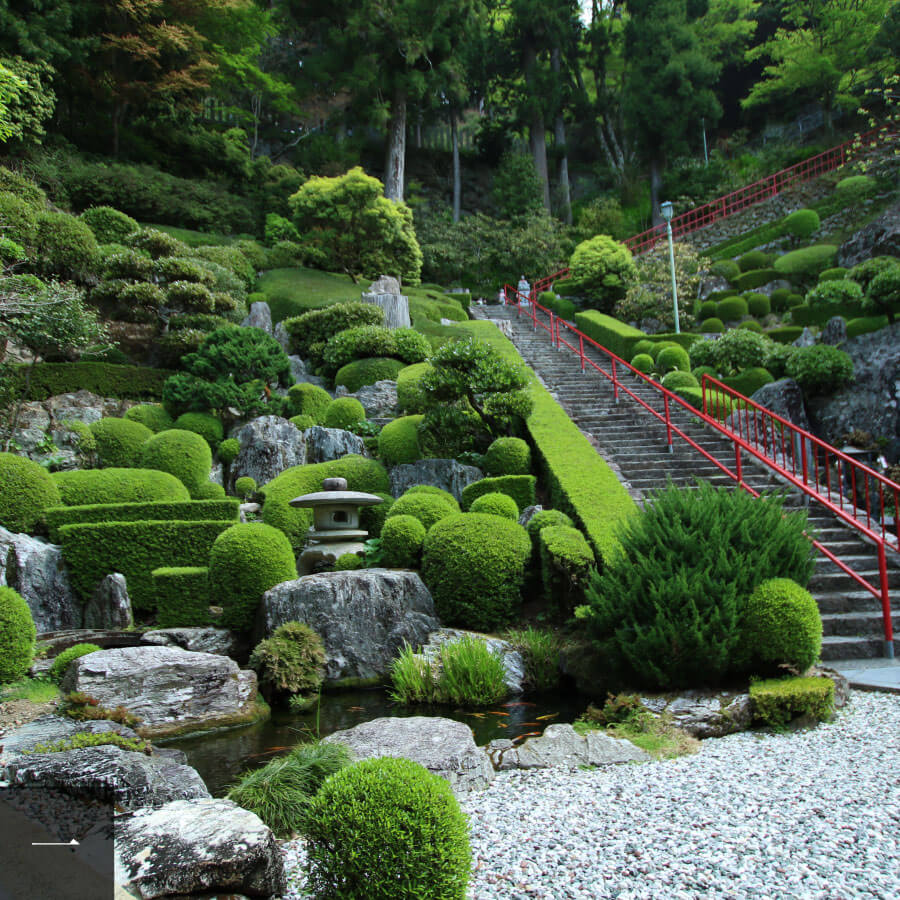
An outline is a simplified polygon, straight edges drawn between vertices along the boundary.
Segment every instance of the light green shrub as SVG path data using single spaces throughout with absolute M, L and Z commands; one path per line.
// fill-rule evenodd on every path
M 422 386 L 423 377 L 431 370 L 430 364 L 426 362 L 405 366 L 397 375 L 397 393 L 399 406 L 405 413 L 420 413 L 425 411 L 427 407 L 427 399 Z
M 723 278 L 729 281 L 729 282 L 740 274 L 741 270 L 739 263 L 733 260 L 727 259 L 714 262 L 710 267 L 710 274 L 714 276 Z
M 753 682 L 749 691 L 755 720 L 780 729 L 799 716 L 808 716 L 814 720 L 823 721 L 830 719 L 834 710 L 834 683 L 829 677 L 792 677 Z
M 396 516 L 409 515 L 419 520 L 427 530 L 438 521 L 458 512 L 457 506 L 447 501 L 444 497 L 432 493 L 414 492 L 405 494 L 394 502 L 388 515 L 386 521 Z
M 539 545 L 542 577 L 546 599 L 560 610 L 570 614 L 581 598 L 595 565 L 594 554 L 581 532 L 572 526 L 556 525 L 542 528 L 539 532 Z
M 109 206 L 100 206 L 87 209 L 79 217 L 92 231 L 99 244 L 123 243 L 126 238 L 140 229 L 140 225 L 136 220 L 114 208 Z
M 741 273 L 765 268 L 771 265 L 772 259 L 771 255 L 763 251 L 753 250 L 742 255 L 738 261 L 738 266 Z
M 302 695 L 316 694 L 320 691 L 325 675 L 325 652 L 321 637 L 307 625 L 299 622 L 288 622 L 275 629 L 270 636 L 257 644 L 251 654 L 248 665 L 258 673 L 260 685 L 268 696 L 297 694 Z
M 853 362 L 849 354 L 834 347 L 823 345 L 810 346 L 812 347 L 799 348 L 792 354 L 785 367 L 786 374 L 797 381 L 807 395 L 813 396 L 830 394 L 853 379 Z
M 531 450 L 527 443 L 520 438 L 512 437 L 501 437 L 494 440 L 489 446 L 484 457 L 484 471 L 490 476 L 515 475 L 526 475 L 530 473 L 531 467 Z
M 239 440 L 235 438 L 229 438 L 222 441 L 219 445 L 217 451 L 217 455 L 219 460 L 224 466 L 228 466 L 236 459 L 239 454 L 241 449 Z
M 213 500 L 226 498 L 226 492 L 224 487 L 220 484 L 210 481 L 208 481 L 198 486 L 194 493 L 194 500 Z
M 195 432 L 178 429 L 171 429 L 156 434 L 144 443 L 141 450 L 140 463 L 143 468 L 159 470 L 176 476 L 185 486 L 193 497 L 202 484 L 207 483 L 212 465 L 212 454 L 208 442 Z
M 760 319 L 771 312 L 771 302 L 769 297 L 761 293 L 750 293 L 745 296 L 749 314 Z
M 701 322 L 699 328 L 700 332 L 705 333 L 723 333 L 725 329 L 722 320 L 716 317 L 712 317 Z
M 690 372 L 690 359 L 687 351 L 683 348 L 679 346 L 671 346 L 663 349 L 659 354 L 656 360 L 656 369 L 661 373 L 666 373 L 675 370 L 685 372 Z
M 420 519 L 411 515 L 406 514 L 387 517 L 381 531 L 381 547 L 384 566 L 396 568 L 415 568 L 419 565 L 422 549 L 426 534 L 426 528 Z
M 198 412 L 187 412 L 180 415 L 174 423 L 174 429 L 192 432 L 199 435 L 205 439 L 214 452 L 224 437 L 224 430 L 222 422 L 219 418 L 208 413 Z
M 831 306 L 851 306 L 855 305 L 861 308 L 863 299 L 863 291 L 861 286 L 853 280 L 843 279 L 845 280 L 831 280 L 821 281 L 806 294 L 805 303 L 814 308 L 827 308 Z
M 138 422 L 123 418 L 110 417 L 101 419 L 88 426 L 95 441 L 99 460 L 103 466 L 112 467 L 131 468 L 140 465 L 143 444 L 153 436 L 152 430 Z
M 0 526 L 14 533 L 31 533 L 36 530 L 46 509 L 60 504 L 61 500 L 58 485 L 45 469 L 30 459 L 10 453 L 0 452 Z
M 414 462 L 421 458 L 421 452 L 419 447 L 417 427 L 424 420 L 424 415 L 410 415 L 397 418 L 384 426 L 378 436 L 378 455 L 387 466 L 392 466 Z
M 839 266 L 831 268 L 825 270 L 819 274 L 819 282 L 832 281 L 840 281 L 847 277 L 849 273 L 849 269 Z
M 483 494 L 497 492 L 508 494 L 516 503 L 520 512 L 527 507 L 535 504 L 535 493 L 536 477 L 529 475 L 510 475 L 485 478 L 468 485 L 463 489 L 461 505 L 463 510 L 468 510 L 475 499 Z
M 777 258 L 774 263 L 774 268 L 783 278 L 814 279 L 818 277 L 819 273 L 829 267 L 836 256 L 838 248 L 834 245 L 823 244 L 792 251 Z
M 347 429 L 365 420 L 365 411 L 360 401 L 352 397 L 340 397 L 331 401 L 325 412 L 323 425 L 330 428 Z
M 246 499 L 257 491 L 257 484 L 255 479 L 249 476 L 242 476 L 235 480 L 235 494 L 242 499 Z
M 142 404 L 129 408 L 124 415 L 125 419 L 139 423 L 147 427 L 154 433 L 170 429 L 175 425 L 172 418 L 161 404 Z
M 699 383 L 695 375 L 684 371 L 675 370 L 666 374 L 662 380 L 662 386 L 667 389 L 674 391 L 679 388 L 688 387 L 699 387 Z
M 28 606 L 23 597 L 10 587 L 0 586 L 0 685 L 17 681 L 27 673 L 33 660 L 36 629 Z
M 554 526 L 564 526 L 573 527 L 574 523 L 570 517 L 561 511 L 553 509 L 545 509 L 538 512 L 530 519 L 525 527 L 534 544 L 536 550 L 538 546 L 538 539 L 540 531 L 544 528 Z
M 335 386 L 343 386 L 352 393 L 367 385 L 372 385 L 381 380 L 395 381 L 402 370 L 406 367 L 406 363 L 397 359 L 381 357 L 374 357 L 355 360 L 341 367 L 335 375 Z
M 716 317 L 724 321 L 738 321 L 744 316 L 748 314 L 748 305 L 746 300 L 741 297 L 729 297 L 717 303 Z
M 288 420 L 297 427 L 299 430 L 304 431 L 318 424 L 312 416 L 304 414 L 293 416 Z
M 320 386 L 308 383 L 298 383 L 289 388 L 288 397 L 292 412 L 296 415 L 307 415 L 312 417 L 315 424 L 323 424 L 326 412 L 332 401 L 330 394 Z
M 515 500 L 506 494 L 495 492 L 481 495 L 471 502 L 470 512 L 475 513 L 488 514 L 498 516 L 517 522 L 519 513 Z
M 643 353 L 638 353 L 631 361 L 631 365 L 640 372 L 647 374 L 651 374 L 655 369 L 655 365 L 653 359 L 649 354 Z
M 157 613 L 157 624 L 162 628 L 185 627 L 199 627 L 209 625 L 211 620 L 210 608 L 209 571 L 208 566 L 183 566 L 179 567 L 160 567 L 152 570 L 151 574 Z
M 869 175 L 856 175 L 841 179 L 835 186 L 835 194 L 840 201 L 847 206 L 858 205 L 877 190 L 877 181 Z
M 590 304 L 608 314 L 616 302 L 624 296 L 628 287 L 636 281 L 637 271 L 631 253 L 626 246 L 605 235 L 598 235 L 577 245 L 569 262 L 570 276 L 574 284 L 578 286 L 579 293 L 588 300 Z
M 820 219 L 818 214 L 815 210 L 809 209 L 800 209 L 791 213 L 785 217 L 782 223 L 784 232 L 800 239 L 804 239 L 809 237 L 819 229 L 820 225 Z
M 99 646 L 92 643 L 78 643 L 64 650 L 55 657 L 49 671 L 50 678 L 58 685 L 61 683 L 71 662 L 81 657 L 103 649 Z

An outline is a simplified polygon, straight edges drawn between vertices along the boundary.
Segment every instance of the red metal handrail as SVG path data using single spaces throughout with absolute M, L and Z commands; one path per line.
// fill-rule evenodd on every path
M 861 145 L 867 146 L 875 144 L 883 140 L 892 141 L 897 134 L 879 129 L 875 129 L 857 138 L 852 139 L 721 197 L 674 217 L 671 221 L 673 237 L 683 236 L 734 214 L 750 206 L 775 196 L 794 184 L 810 180 L 845 164 L 850 156 L 850 150 Z M 660 239 L 666 236 L 666 225 L 660 224 L 623 241 L 636 256 L 652 249 Z
M 546 330 L 557 349 L 568 348 L 579 356 L 582 372 L 589 366 L 612 383 L 616 403 L 623 393 L 665 425 L 668 449 L 673 450 L 673 436 L 682 440 L 751 495 L 760 496 L 744 479 L 741 453 L 745 453 L 824 506 L 873 543 L 877 548 L 879 584 L 872 584 L 811 535 L 811 544 L 837 567 L 881 601 L 885 656 L 893 657 L 893 631 L 885 549 L 900 549 L 900 533 L 887 532 L 884 495 L 893 497 L 895 529 L 900 518 L 900 487 L 875 471 L 707 375 L 702 380 L 703 410 L 698 410 L 681 397 L 667 389 L 531 298 L 507 284 L 504 289 L 507 303 L 515 304 L 518 316 L 526 315 L 536 328 Z M 672 420 L 672 404 L 707 424 L 732 442 L 736 458 L 733 469 L 709 453 Z M 625 371 L 655 390 L 664 404 L 662 413 L 633 392 L 620 378 Z M 585 354 L 586 346 L 593 347 L 609 361 L 609 372 Z M 879 502 L 873 510 L 870 500 L 870 481 L 877 483 Z M 849 473 L 851 496 L 845 499 L 843 485 Z M 561 330 L 577 339 L 577 346 L 562 337 Z M 859 491 L 864 490 L 865 506 L 858 506 Z M 824 494 L 819 490 L 822 477 L 827 489 Z M 538 312 L 546 314 L 548 324 L 540 319 Z M 707 391 L 712 392 L 712 416 Z M 866 523 L 860 516 L 860 509 L 865 511 Z

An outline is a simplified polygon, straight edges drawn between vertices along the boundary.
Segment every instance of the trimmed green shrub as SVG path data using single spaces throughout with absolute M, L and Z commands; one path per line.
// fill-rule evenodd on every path
M 357 554 L 350 552 L 339 555 L 336 559 L 332 567 L 332 571 L 350 571 L 360 569 L 365 566 L 364 560 Z
M 173 419 L 161 404 L 142 404 L 129 408 L 124 415 L 125 419 L 142 424 L 154 433 L 170 429 L 175 425 Z
M 219 445 L 217 451 L 217 455 L 219 460 L 224 466 L 228 466 L 236 459 L 240 452 L 240 443 L 238 439 L 234 438 L 229 438 L 222 441 Z
M 840 202 L 846 206 L 853 206 L 861 202 L 877 190 L 877 181 L 869 175 L 856 175 L 841 179 L 835 186 L 835 193 Z
M 545 598 L 560 610 L 569 613 L 581 599 L 595 565 L 595 558 L 589 544 L 578 529 L 563 524 L 541 528 L 538 541 Z
M 202 484 L 207 483 L 212 465 L 212 454 L 208 442 L 198 434 L 191 431 L 171 429 L 152 436 L 142 447 L 140 462 L 144 468 L 167 472 L 177 477 L 185 486 L 193 497 Z
M 569 322 L 573 321 L 576 309 L 574 302 L 564 297 L 557 297 L 553 294 L 551 299 L 547 304 L 542 301 L 538 301 L 550 309 L 558 316 Z
M 168 566 L 201 566 L 207 563 L 210 549 L 219 534 L 230 527 L 230 521 L 140 521 L 77 523 L 61 526 L 58 530 L 64 558 L 69 568 L 72 584 L 81 597 L 87 601 L 104 576 L 118 571 L 126 577 L 130 596 L 135 611 L 152 610 L 155 600 L 152 573 L 155 569 Z
M 714 317 L 701 321 L 699 328 L 700 332 L 705 333 L 723 333 L 725 329 L 724 324 L 721 319 Z
M 819 273 L 829 267 L 836 256 L 838 248 L 834 245 L 818 245 L 792 251 L 777 258 L 774 263 L 774 269 L 782 276 L 788 278 L 814 279 L 818 277 Z
M 695 375 L 685 371 L 674 370 L 667 373 L 662 380 L 662 386 L 667 389 L 674 391 L 679 388 L 686 387 L 699 387 L 699 383 Z
M 518 522 L 519 511 L 515 501 L 506 494 L 495 492 L 481 495 L 472 501 L 469 512 L 494 515 Z
M 458 508 L 455 503 L 451 503 L 440 495 L 423 492 L 406 493 L 394 502 L 386 518 L 386 522 L 395 516 L 408 515 L 412 516 L 420 521 L 427 531 L 434 523 L 458 512 Z
M 149 469 L 129 469 L 110 468 L 91 470 L 76 470 L 52 473 L 51 477 L 59 492 L 60 502 L 66 506 L 81 506 L 97 504 L 134 503 L 157 501 L 185 501 L 191 499 L 188 490 L 178 478 L 168 473 Z
M 727 259 L 714 262 L 710 267 L 710 275 L 723 278 L 730 282 L 739 275 L 742 270 L 739 263 L 733 260 Z
M 737 375 L 723 378 L 722 382 L 745 396 L 750 397 L 763 386 L 775 380 L 772 374 L 766 369 L 762 367 L 752 367 L 743 370 Z
M 735 279 L 734 284 L 735 289 L 741 292 L 753 290 L 769 283 L 777 280 L 781 277 L 778 271 L 773 268 L 762 268 L 748 271 Z
M 326 412 L 332 401 L 331 395 L 322 387 L 308 383 L 298 383 L 288 389 L 288 398 L 291 409 L 295 415 L 306 415 L 311 416 L 315 424 L 323 424 Z
M 317 896 L 344 897 L 365 897 L 369 900 L 447 900 L 465 897 L 471 866 L 466 820 L 447 781 L 406 759 L 380 758 L 365 760 L 340 770 L 326 781 L 309 804 L 304 829 L 308 841 L 308 884 Z
M 791 344 L 801 335 L 803 330 L 802 326 L 788 325 L 770 329 L 764 333 L 772 340 L 780 344 Z M 767 363 L 766 368 L 770 368 Z
M 330 428 L 347 429 L 365 420 L 365 411 L 360 401 L 352 397 L 340 397 L 331 401 L 325 412 L 323 424 Z
M 461 506 L 463 510 L 468 510 L 475 499 L 480 496 L 487 493 L 498 492 L 509 495 L 515 501 L 520 512 L 527 507 L 536 504 L 535 494 L 536 478 L 531 475 L 511 475 L 485 478 L 466 486 L 462 492 Z
M 99 247 L 93 233 L 85 223 L 66 213 L 45 212 L 38 215 L 35 242 L 41 270 L 46 273 L 51 273 L 82 281 L 95 272 L 99 259 Z
M 555 526 L 564 526 L 573 527 L 574 523 L 570 517 L 564 513 L 560 511 L 552 509 L 544 509 L 534 514 L 525 527 L 534 544 L 537 549 L 539 533 L 543 528 Z
M 530 473 L 531 467 L 531 449 L 524 440 L 514 437 L 499 437 L 492 442 L 485 453 L 483 469 L 490 476 L 515 475 L 524 475 Z
M 704 482 L 691 490 L 671 486 L 654 494 L 651 501 L 621 532 L 624 554 L 604 569 L 587 591 L 588 606 L 579 611 L 598 642 L 598 650 L 622 676 L 639 685 L 662 689 L 715 684 L 735 671 L 742 633 L 741 628 L 748 598 L 760 583 L 772 577 L 786 577 L 807 584 L 814 565 L 814 550 L 805 535 L 806 515 L 803 511 L 785 513 L 778 495 L 764 495 L 757 500 L 741 490 L 717 489 Z
M 217 483 L 211 481 L 207 481 L 199 486 L 194 493 L 194 500 L 205 500 L 226 499 L 226 492 L 223 486 Z
M 37 223 L 38 211 L 30 203 L 5 191 L 0 193 L 0 219 L 4 226 L 3 235 L 21 245 L 28 247 L 33 246 L 37 231 Z
M 404 367 L 397 375 L 397 393 L 399 406 L 405 413 L 422 413 L 426 410 L 428 403 L 422 385 L 423 378 L 432 368 L 428 362 L 423 362 Z
M 205 439 L 214 451 L 224 437 L 224 428 L 221 419 L 208 413 L 198 412 L 187 412 L 182 414 L 175 420 L 174 429 L 192 432 L 199 435 Z
M 888 325 L 888 321 L 886 316 L 872 316 L 868 317 L 860 317 L 847 321 L 847 335 L 848 339 L 876 331 L 880 330 Z
M 821 307 L 826 308 L 839 306 L 843 307 L 854 306 L 861 308 L 863 297 L 862 287 L 854 281 L 845 279 L 843 280 L 831 280 L 821 281 L 806 294 L 805 303 L 812 308 Z
M 104 206 L 87 208 L 79 217 L 92 231 L 99 244 L 122 243 L 127 237 L 140 229 L 140 225 L 136 220 L 112 207 Z
M 382 532 L 383 526 L 394 502 L 394 498 L 388 493 L 376 492 L 377 496 L 381 497 L 382 503 L 361 508 L 360 513 L 360 527 L 367 531 L 370 538 L 379 537 Z
M 654 359 L 649 354 L 643 353 L 638 353 L 631 361 L 631 365 L 640 372 L 647 374 L 651 374 L 655 369 Z
M 108 417 L 93 423 L 88 427 L 96 443 L 97 453 L 100 463 L 106 467 L 132 468 L 140 464 L 143 444 L 153 436 L 152 430 L 136 421 L 123 418 Z
M 245 500 L 257 491 L 257 484 L 254 478 L 247 476 L 243 476 L 236 479 L 234 487 L 236 496 Z
M 10 453 L 0 452 L 0 526 L 14 533 L 34 533 L 46 509 L 61 504 L 59 486 L 45 469 L 30 459 Z
M 834 683 L 829 677 L 791 677 L 752 682 L 749 691 L 753 710 L 754 720 L 780 729 L 797 717 L 804 716 L 820 721 L 831 719 L 834 709 Z
M 758 367 L 762 365 L 769 343 L 763 335 L 739 330 L 732 330 L 713 343 L 714 362 L 721 373 L 736 373 L 745 368 Z
M 662 341 L 658 342 L 654 342 L 651 347 L 649 352 L 655 363 L 658 363 L 659 355 L 665 350 L 674 347 L 678 347 L 678 345 L 670 341 Z
M 797 381 L 807 396 L 828 395 L 853 379 L 853 361 L 847 353 L 829 345 L 817 345 L 798 349 L 791 357 L 786 366 L 786 374 Z
M 879 313 L 885 313 L 889 323 L 893 322 L 896 313 L 900 308 L 900 264 L 879 273 L 870 281 L 862 304 L 863 310 L 870 314 Z
M 384 426 L 378 436 L 378 455 L 387 466 L 393 466 L 417 461 L 422 455 L 419 447 L 417 427 L 424 420 L 424 415 L 410 415 L 397 418 Z
M 299 622 L 288 622 L 276 628 L 270 637 L 259 642 L 251 653 L 249 664 L 258 674 L 260 686 L 267 695 L 315 694 L 320 691 L 325 675 L 325 652 L 321 637 L 307 625 Z
M 404 496 L 421 493 L 440 497 L 452 506 L 456 512 L 460 512 L 460 504 L 453 495 L 449 492 L 436 486 L 427 484 L 418 484 L 410 487 L 404 492 Z
M 580 295 L 603 312 L 610 312 L 616 301 L 624 297 L 627 289 L 637 279 L 637 271 L 631 253 L 627 247 L 607 235 L 600 234 L 577 245 L 569 261 L 570 278 L 577 287 Z
M 791 235 L 796 238 L 803 239 L 808 238 L 820 228 L 820 219 L 818 213 L 811 209 L 799 209 L 786 216 L 782 222 L 783 232 Z
M 211 620 L 208 575 L 208 567 L 202 566 L 186 567 L 160 567 L 151 572 L 157 612 L 157 624 L 162 628 L 181 627 L 196 627 L 208 625 Z
M 594 310 L 583 311 L 575 314 L 576 327 L 586 335 L 622 359 L 630 359 L 633 354 L 633 347 L 639 341 L 646 339 L 646 335 L 639 330 L 610 316 Z
M 697 314 L 697 318 L 701 321 L 706 319 L 715 317 L 718 304 L 715 300 L 707 300 L 700 304 Z
M 820 273 L 818 278 L 819 282 L 834 281 L 840 281 L 848 277 L 849 269 L 840 266 L 827 269 Z
M 381 380 L 388 380 L 395 381 L 402 370 L 406 367 L 406 363 L 392 358 L 376 357 L 356 360 L 341 367 L 335 376 L 335 385 L 344 387 L 352 393 L 367 385 L 372 385 Z
M 381 547 L 383 564 L 388 567 L 399 568 L 416 568 L 419 564 L 427 529 L 420 519 L 412 515 L 405 514 L 387 517 L 381 531 Z
M 312 416 L 303 414 L 290 417 L 289 421 L 300 430 L 304 431 L 319 424 L 315 420 Z
M 87 390 L 104 397 L 127 399 L 161 399 L 164 381 L 173 373 L 168 370 L 99 362 L 79 362 L 75 363 L 40 363 L 33 367 L 28 395 L 29 400 L 41 401 L 60 394 Z
M 777 578 L 762 582 L 748 598 L 742 631 L 742 651 L 750 662 L 752 671 L 761 673 L 788 665 L 802 674 L 818 660 L 822 642 L 822 622 L 816 601 L 808 591 L 789 579 Z
M 718 370 L 711 366 L 705 365 L 703 366 L 699 366 L 693 369 L 691 373 L 697 381 L 699 386 L 702 381 L 704 375 L 707 374 L 714 378 L 718 378 Z
M 771 309 L 776 312 L 783 312 L 788 309 L 788 299 L 793 292 L 788 288 L 778 288 L 773 290 L 770 296 Z
M 278 584 L 297 578 L 295 558 L 289 541 L 279 529 L 260 523 L 234 524 L 219 535 L 212 546 L 209 557 L 209 583 L 211 596 L 218 597 L 223 608 L 222 625 L 237 631 L 248 631 L 252 628 L 256 609 L 264 592 Z
M 50 668 L 49 673 L 51 680 L 58 685 L 60 685 L 70 663 L 79 658 L 102 649 L 100 646 L 92 643 L 78 643 L 64 650 L 56 656 Z
M 380 326 L 384 324 L 384 311 L 376 305 L 355 301 L 356 302 L 334 304 L 323 309 L 315 309 L 301 315 L 283 320 L 285 328 L 291 338 L 291 351 L 317 364 L 322 362 L 322 353 L 326 344 L 331 337 L 339 332 L 359 326 L 374 325 Z
M 382 325 L 366 325 L 339 331 L 328 340 L 322 354 L 323 359 L 331 373 L 355 359 L 371 357 L 389 357 L 395 355 L 397 349 L 394 337 L 394 331 Z
M 741 273 L 765 268 L 771 265 L 772 259 L 771 255 L 763 251 L 753 250 L 742 255 L 738 260 L 737 264 Z
M 892 256 L 878 256 L 863 261 L 852 268 L 849 273 L 850 278 L 861 285 L 866 292 L 873 279 L 884 272 L 895 268 L 900 267 L 900 260 Z
M 650 355 L 654 345 L 654 341 L 647 339 L 637 341 L 632 348 L 632 352 L 635 354 L 645 354 Z
M 756 320 L 749 319 L 740 323 L 737 328 L 755 332 L 762 333 L 763 331 L 762 325 Z
M 13 589 L 5 586 L 0 586 L 0 684 L 15 682 L 27 674 L 33 660 L 36 629 L 28 606 L 24 598 Z
M 396 356 L 408 364 L 415 364 L 423 362 L 431 355 L 432 349 L 429 340 L 413 328 L 397 328 L 391 331 L 396 348 Z M 464 313 L 462 321 L 468 320 Z
M 758 293 L 750 293 L 745 296 L 749 314 L 755 317 L 760 318 L 764 317 L 771 312 L 771 302 L 769 297 L 764 294 Z
M 665 348 L 661 351 L 656 359 L 656 368 L 659 373 L 667 373 L 675 370 L 683 372 L 690 372 L 690 359 L 687 351 L 678 345 Z
M 748 305 L 746 300 L 742 297 L 731 297 L 721 301 L 717 304 L 716 317 L 723 321 L 738 321 L 744 316 L 748 314 Z

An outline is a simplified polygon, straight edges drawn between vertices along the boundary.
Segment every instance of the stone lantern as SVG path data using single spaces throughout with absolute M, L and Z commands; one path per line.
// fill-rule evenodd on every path
M 369 533 L 359 527 L 360 507 L 381 504 L 382 498 L 376 495 L 348 490 L 347 480 L 343 478 L 328 478 L 323 481 L 322 491 L 300 496 L 290 501 L 289 506 L 301 508 L 312 508 L 314 512 L 314 525 L 308 532 L 309 544 L 299 558 L 298 569 L 300 576 L 311 574 L 316 567 L 323 564 L 333 564 L 339 556 L 349 553 L 358 554 L 364 551 L 364 542 Z

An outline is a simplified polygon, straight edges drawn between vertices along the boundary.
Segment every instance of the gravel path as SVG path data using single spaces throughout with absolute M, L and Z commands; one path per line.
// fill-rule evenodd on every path
M 621 898 L 779 900 L 786 898 L 895 898 L 900 896 L 900 695 L 853 692 L 851 703 L 833 722 L 804 733 L 778 735 L 747 733 L 703 742 L 700 754 L 675 760 L 589 771 L 545 770 L 499 774 L 489 789 L 462 802 L 469 817 L 475 869 L 469 895 L 477 900 L 493 898 Z M 302 845 L 285 844 L 286 857 L 293 868 L 302 859 Z M 300 878 L 292 878 L 295 887 L 288 897 L 300 897 Z

